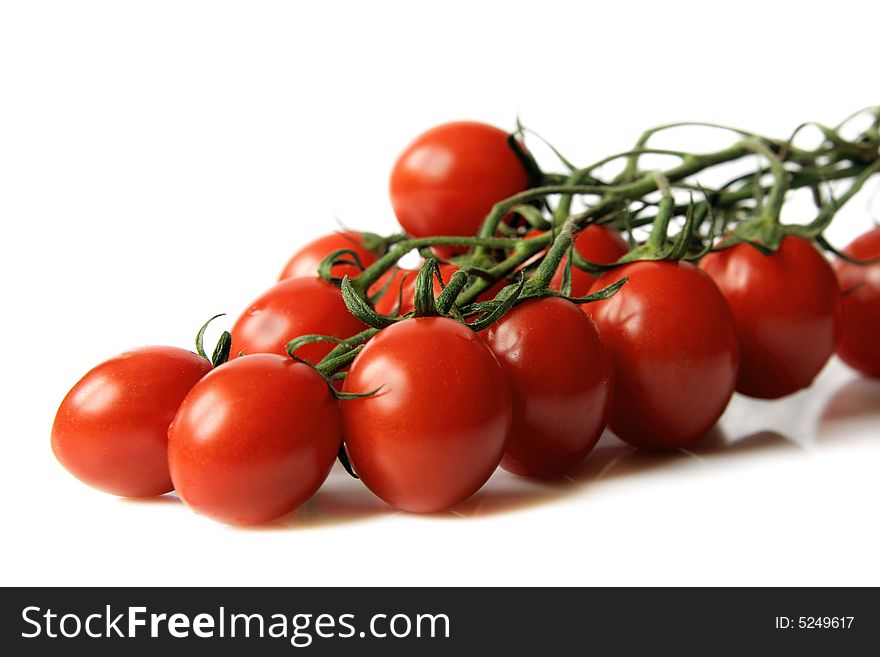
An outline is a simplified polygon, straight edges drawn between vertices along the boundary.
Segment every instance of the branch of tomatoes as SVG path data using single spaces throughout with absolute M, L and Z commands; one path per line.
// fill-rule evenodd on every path
M 496 202 L 474 235 L 371 237 L 369 251 L 378 257 L 366 267 L 354 248 L 333 251 L 318 267 L 319 276 L 342 287 L 342 296 L 349 311 L 370 328 L 338 344 L 316 367 L 338 398 L 342 395 L 333 385 L 346 376 L 344 371 L 367 342 L 381 330 L 410 317 L 440 316 L 457 320 L 476 330 L 486 329 L 503 317 L 514 305 L 534 297 L 559 296 L 581 303 L 611 297 L 626 281 L 621 278 L 593 295 L 571 297 L 572 266 L 596 276 L 608 269 L 642 260 L 699 260 L 708 252 L 745 242 L 768 254 L 778 249 L 787 234 L 815 241 L 820 247 L 837 252 L 822 235 L 834 216 L 880 168 L 880 110 L 875 108 L 873 125 L 852 140 L 843 139 L 838 128 L 818 126 L 825 140 L 813 150 L 798 149 L 791 142 L 802 126 L 786 141 L 775 140 L 742 130 L 706 124 L 735 134 L 741 139 L 723 150 L 702 154 L 648 147 L 647 142 L 655 133 L 689 124 L 671 124 L 646 131 L 633 148 L 578 169 L 560 155 L 569 171 L 565 174 L 543 173 L 519 141 L 523 128 L 507 140 L 527 170 L 530 187 Z M 589 262 L 572 246 L 578 234 L 591 225 L 609 225 L 630 235 L 631 251 L 610 264 Z M 383 295 L 395 293 L 389 273 L 403 256 L 417 250 L 427 258 L 414 282 L 412 311 L 403 312 L 403 284 L 398 291 L 401 298 L 392 311 L 378 312 L 376 306 Z M 779 215 L 789 189 L 812 188 L 820 211 L 809 224 L 782 226 Z M 755 156 L 767 161 L 750 174 L 739 175 L 717 188 L 705 188 L 693 177 L 714 167 Z M 449 259 L 458 268 L 446 282 L 431 249 L 456 246 L 466 252 Z M 664 171 L 640 170 L 640 159 L 648 154 L 676 157 L 680 162 Z M 851 180 L 849 188 L 837 197 L 823 198 L 820 186 L 839 180 Z M 624 171 L 606 182 L 596 172 L 616 160 L 625 160 Z M 299 347 L 324 338 L 306 335 L 287 344 L 291 357 Z M 634 228 L 651 226 L 650 236 L 640 245 L 631 238 Z M 672 240 L 668 235 L 671 221 L 683 216 L 683 227 Z M 591 199 L 585 211 L 571 212 L 575 197 Z M 505 223 L 511 216 L 525 221 L 527 231 Z M 355 277 L 332 275 L 341 266 L 358 273 Z M 563 273 L 555 291 L 549 287 L 560 266 Z M 373 391 L 350 393 L 351 398 L 372 395 Z M 499 282 L 512 281 L 518 273 L 520 279 L 499 289 Z M 375 287 L 382 277 L 388 278 L 377 293 Z M 677 199 L 687 192 L 686 202 Z
M 880 170 L 880 108 L 868 108 L 874 122 L 852 140 L 840 135 L 845 122 L 833 128 L 820 124 L 801 124 L 787 140 L 772 139 L 749 131 L 716 124 L 695 122 L 669 124 L 646 130 L 633 148 L 565 173 L 536 173 L 536 166 L 529 167 L 532 186 L 495 204 L 474 236 L 430 236 L 389 241 L 390 248 L 352 281 L 352 289 L 366 300 L 367 290 L 410 251 L 441 247 L 462 247 L 468 251 L 449 260 L 475 276 L 460 292 L 455 303 L 460 310 L 471 305 L 498 282 L 512 277 L 529 263 L 532 269 L 539 267 L 555 240 L 564 240 L 562 225 L 571 224 L 572 238 L 592 224 L 609 225 L 624 233 L 681 217 L 689 227 L 689 249 L 667 250 L 666 257 L 696 260 L 711 248 L 727 248 L 743 240 L 773 252 L 784 235 L 797 235 L 815 241 L 821 248 L 831 248 L 822 235 L 838 210 L 860 190 L 866 181 Z M 716 152 L 698 153 L 648 147 L 648 142 L 656 133 L 686 126 L 700 126 L 729 131 L 741 138 L 732 145 Z M 809 187 L 820 200 L 822 186 L 849 179 L 852 185 L 840 195 L 822 200 L 815 219 L 804 225 L 781 226 L 778 215 L 788 191 Z M 747 175 L 741 174 L 715 189 L 707 189 L 690 179 L 717 166 L 750 158 L 757 154 L 770 163 Z M 643 171 L 638 164 L 645 155 L 674 156 L 681 161 L 664 171 Z M 793 138 L 808 125 L 817 127 L 824 140 L 812 150 L 794 146 Z M 614 265 L 589 262 L 573 249 L 567 265 L 596 275 Z M 675 201 L 661 213 L 658 204 L 670 204 L 668 193 L 659 202 L 652 197 L 660 191 L 658 180 L 664 180 L 672 189 L 690 194 L 686 201 Z M 618 160 L 625 160 L 625 169 L 612 180 L 603 180 L 596 171 Z M 510 229 L 504 221 L 511 216 L 522 217 L 532 230 L 524 234 Z M 572 214 L 572 203 L 577 196 L 590 201 L 586 210 Z M 657 245 L 649 256 L 643 243 L 635 251 L 648 259 L 657 258 Z M 763 182 L 768 173 L 774 177 L 772 184 Z M 521 137 L 525 130 L 521 126 L 515 135 Z M 559 198 L 554 209 L 548 201 Z M 722 233 L 729 237 L 719 244 Z M 637 259 L 630 254 L 625 261 Z M 567 167 L 573 166 L 560 156 Z

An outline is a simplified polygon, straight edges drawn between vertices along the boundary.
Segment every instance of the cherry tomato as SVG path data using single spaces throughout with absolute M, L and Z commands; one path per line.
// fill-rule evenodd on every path
M 168 462 L 175 488 L 183 501 L 196 512 L 230 524 L 254 524 L 268 522 L 290 513 L 313 495 L 327 477 L 341 443 L 341 421 L 339 407 L 323 378 L 313 369 L 288 357 L 271 354 L 258 354 L 234 359 L 213 371 L 197 384 L 185 398 L 169 429 Z
M 402 321 L 384 329 L 370 341 L 352 364 L 343 388 L 348 392 L 363 392 L 383 388 L 374 396 L 341 402 L 345 442 L 352 464 L 366 486 L 387 503 L 411 512 L 437 512 L 466 500 L 486 482 L 500 462 L 511 423 L 511 400 L 505 375 L 491 351 L 475 333 L 462 324 L 448 318 L 430 317 Z
M 267 290 L 251 304 L 247 310 L 238 318 L 231 331 L 232 338 L 231 353 L 233 357 L 239 354 L 273 353 L 286 356 L 285 346 L 291 339 L 308 334 L 321 334 L 346 339 L 366 328 L 362 322 L 348 312 L 338 288 L 324 280 L 316 277 L 285 279 Z M 314 343 L 305 346 L 296 352 L 298 356 L 315 363 L 321 360 L 335 346 L 330 343 Z
M 780 398 L 809 386 L 835 351 L 838 336 L 840 295 L 833 269 L 808 239 L 786 235 L 777 251 L 768 257 L 750 245 L 742 244 L 707 255 L 700 265 L 717 283 L 733 311 L 741 353 L 741 362 L 737 390 L 749 396 L 768 399 Z
M 187 393 L 212 367 L 207 360 L 191 352 L 174 347 L 152 346 L 131 350 L 102 363 L 87 373 L 65 397 L 57 413 L 51 433 L 51 442 L 56 458 L 71 474 L 92 487 L 118 496 L 141 497 L 161 495 L 173 489 L 167 465 L 167 432 L 174 415 Z
M 395 214 L 406 232 L 415 237 L 438 235 L 474 235 L 495 203 L 526 189 L 529 181 L 526 170 L 507 142 L 508 135 L 500 129 L 479 122 L 454 122 L 438 126 L 418 136 L 402 153 L 395 164 L 390 179 L 390 195 Z M 439 249 L 440 257 L 448 257 L 450 249 Z
M 512 309 L 483 334 L 509 380 L 513 405 L 513 426 L 501 464 L 507 471 L 526 476 L 546 476 L 559 473 L 579 463 L 596 444 L 607 422 L 611 398 L 611 362 L 595 324 L 573 303 L 556 296 L 527 300 Z
M 374 254 L 365 248 L 362 234 L 354 231 L 347 231 L 334 233 L 320 237 L 304 246 L 293 255 L 286 265 L 278 280 L 300 277 L 316 277 L 319 264 L 332 252 L 342 249 L 347 249 L 356 252 L 364 268 L 375 262 L 376 258 Z M 351 265 L 338 264 L 331 268 L 331 276 L 341 279 L 345 274 L 352 278 L 356 277 L 361 271 L 358 267 Z
M 880 377 L 880 264 L 860 266 L 838 259 L 834 264 L 842 294 L 841 319 L 841 332 L 837 350 L 838 355 L 850 366 L 871 377 Z M 865 261 L 880 258 L 880 228 L 876 228 L 856 238 L 844 251 L 854 259 Z
M 602 225 L 589 225 L 575 237 L 574 249 L 586 260 L 598 264 L 612 264 L 629 251 L 629 247 L 625 239 L 613 228 Z M 595 276 L 573 266 L 571 272 L 571 296 L 578 297 L 587 295 L 595 282 Z M 551 281 L 550 288 L 557 290 L 561 289 L 565 262 L 564 258 Z
M 704 272 L 687 262 L 643 261 L 627 264 L 605 273 L 596 280 L 591 291 L 597 291 L 626 275 L 630 280 L 611 298 L 581 306 L 582 310 L 594 319 L 612 356 L 615 389 L 609 425 L 616 435 L 634 446 L 652 449 L 669 449 L 688 445 L 707 433 L 723 413 L 734 391 L 738 366 L 738 349 L 733 318 L 721 292 Z

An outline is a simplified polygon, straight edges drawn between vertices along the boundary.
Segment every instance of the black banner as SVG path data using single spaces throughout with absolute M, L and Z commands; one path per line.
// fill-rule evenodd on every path
M 290 654 L 335 655 L 367 650 L 389 655 L 443 655 L 480 648 L 522 654 L 586 653 L 599 649 L 618 652 L 670 650 L 677 654 L 711 654 L 759 650 L 759 655 L 800 651 L 850 654 L 876 648 L 880 634 L 880 603 L 876 589 L 576 589 L 521 588 L 489 589 L 218 588 L 214 589 L 22 588 L 2 590 L 2 641 L 5 654 L 53 654 L 72 649 L 91 655 L 112 655 L 161 651 L 161 655 L 192 655 L 194 650 L 210 650 L 212 654 Z

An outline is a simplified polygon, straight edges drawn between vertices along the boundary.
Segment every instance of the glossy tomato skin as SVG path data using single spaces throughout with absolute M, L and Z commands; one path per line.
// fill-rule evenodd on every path
M 630 279 L 612 298 L 580 306 L 596 323 L 612 357 L 615 389 L 609 426 L 617 436 L 636 447 L 651 449 L 671 449 L 686 446 L 706 434 L 721 416 L 734 391 L 739 363 L 736 335 L 732 315 L 719 289 L 705 273 L 687 262 L 643 261 L 624 265 L 607 272 L 596 280 L 592 291 L 596 291 L 625 276 Z
M 880 264 L 860 266 L 838 259 L 834 264 L 842 295 L 841 314 L 841 330 L 837 353 L 850 366 L 868 376 L 880 378 Z M 846 254 L 857 260 L 864 261 L 880 258 L 880 228 L 876 228 L 856 238 L 845 250 Z
M 575 240 L 574 246 L 577 251 L 585 260 L 598 264 L 611 264 L 615 262 L 629 251 L 629 245 L 619 232 L 610 227 L 602 225 L 590 225 L 578 234 Z M 596 279 L 593 275 L 575 267 L 571 268 L 571 296 L 576 297 L 586 296 L 590 291 Z M 565 262 L 564 258 L 551 281 L 550 288 L 557 290 L 561 289 Z
M 341 443 L 341 422 L 339 406 L 322 377 L 311 368 L 290 358 L 271 354 L 258 354 L 234 359 L 209 374 L 194 387 L 184 400 L 169 430 L 168 462 L 175 488 L 183 501 L 196 512 L 229 524 L 245 525 L 269 522 L 293 511 L 313 495 L 327 477 Z
M 143 497 L 160 495 L 173 490 L 167 464 L 167 432 L 174 415 L 187 393 L 211 368 L 209 361 L 191 352 L 173 347 L 151 346 L 131 350 L 102 363 L 87 373 L 65 397 L 56 415 L 51 436 L 51 445 L 56 458 L 71 474 L 92 487 L 118 496 Z
M 232 338 L 231 353 L 233 357 L 241 353 L 247 354 L 268 353 L 286 355 L 285 347 L 288 341 L 300 336 L 310 334 L 328 335 L 339 338 L 348 338 L 366 328 L 362 322 L 349 313 L 342 298 L 339 288 L 322 279 L 315 277 L 303 277 L 283 280 L 267 290 L 251 304 L 237 320 L 231 331 Z M 312 343 L 296 351 L 298 356 L 317 364 L 334 346 L 330 343 Z
M 572 302 L 556 297 L 528 300 L 518 305 L 485 331 L 483 337 L 498 360 L 508 380 L 513 404 L 513 424 L 501 465 L 506 470 L 524 476 L 542 477 L 558 474 L 578 464 L 596 444 L 607 422 L 612 394 L 611 362 L 595 324 Z
M 404 230 L 414 237 L 438 235 L 474 235 L 494 204 L 528 187 L 528 176 L 520 160 L 507 143 L 507 132 L 483 123 L 463 121 L 440 125 L 418 136 L 402 153 L 395 164 L 390 179 L 390 195 L 395 214 Z M 440 256 L 449 255 L 447 248 Z
M 341 249 L 347 249 L 357 253 L 362 265 L 366 267 L 374 263 L 376 259 L 375 255 L 365 248 L 362 234 L 354 231 L 345 231 L 324 235 L 309 243 L 297 251 L 288 262 L 280 275 L 279 280 L 301 277 L 316 277 L 319 264 L 330 254 Z M 361 271 L 357 266 L 340 264 L 331 268 L 331 276 L 341 279 L 345 274 L 354 279 Z
M 512 410 L 506 378 L 493 354 L 472 330 L 449 318 L 431 317 L 405 320 L 388 327 L 375 336 L 353 362 L 343 388 L 347 392 L 363 392 L 383 387 L 374 397 L 342 401 L 344 437 L 350 460 L 365 485 L 380 498 L 397 508 L 413 512 L 437 512 L 456 505 L 474 494 L 488 479 L 499 464 L 510 429 Z
M 706 255 L 700 265 L 717 283 L 733 311 L 741 353 L 741 362 L 737 391 L 752 397 L 771 399 L 781 398 L 809 386 L 835 351 L 839 330 L 840 294 L 832 268 L 809 240 L 795 236 L 786 236 L 777 251 L 767 256 L 750 245 L 742 244 Z

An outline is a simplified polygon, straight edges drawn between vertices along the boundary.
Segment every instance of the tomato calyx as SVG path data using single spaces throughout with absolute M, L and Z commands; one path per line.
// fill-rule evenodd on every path
M 517 130 L 509 134 L 507 138 L 508 147 L 513 151 L 526 173 L 529 188 L 540 185 L 545 179 L 545 175 L 532 154 L 524 145 L 520 138 L 523 136 L 523 128 L 517 119 Z
M 225 313 L 220 313 L 212 317 L 204 323 L 197 333 L 195 340 L 196 352 L 203 358 L 210 361 L 213 367 L 217 367 L 227 362 L 229 358 L 231 349 L 232 337 L 229 331 L 224 330 L 217 342 L 210 358 L 208 357 L 204 347 L 204 335 L 209 325 L 215 320 L 225 315 Z
M 336 399 L 341 400 L 358 399 L 372 396 L 379 392 L 380 388 L 367 392 L 340 392 L 332 383 L 345 379 L 345 374 L 341 370 L 351 363 L 364 347 L 369 338 L 378 333 L 373 328 L 347 339 L 343 339 L 328 335 L 312 334 L 297 337 L 286 344 L 286 351 L 291 358 L 310 367 L 322 376 Z M 329 353 L 317 364 L 296 355 L 296 351 L 305 345 L 322 342 L 329 342 L 336 343 L 337 347 Z

